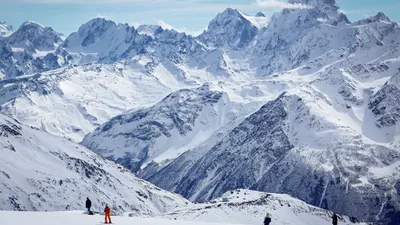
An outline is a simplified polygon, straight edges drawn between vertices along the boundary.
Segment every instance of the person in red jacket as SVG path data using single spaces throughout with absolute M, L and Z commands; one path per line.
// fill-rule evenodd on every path
M 111 220 L 110 213 L 110 209 L 108 205 L 107 204 L 104 210 L 105 214 L 105 222 L 106 224 L 109 223 L 111 224 L 112 223 Z M 110 222 L 107 222 L 107 218 L 108 220 Z

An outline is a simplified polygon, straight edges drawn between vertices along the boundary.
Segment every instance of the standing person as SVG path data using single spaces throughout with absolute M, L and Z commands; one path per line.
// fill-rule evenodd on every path
M 88 214 L 92 214 L 91 209 L 91 200 L 87 197 L 86 203 L 86 207 L 88 211 Z
M 334 213 L 332 216 L 332 224 L 334 225 L 338 225 L 338 216 Z
M 272 221 L 271 218 L 270 214 L 268 213 L 267 213 L 264 219 L 264 225 L 270 225 L 271 221 Z
M 112 223 L 111 220 L 110 213 L 110 209 L 108 205 L 106 203 L 106 206 L 104 210 L 105 214 L 105 222 L 106 224 L 109 223 L 111 224 Z M 107 218 L 108 220 L 110 222 L 107 222 Z

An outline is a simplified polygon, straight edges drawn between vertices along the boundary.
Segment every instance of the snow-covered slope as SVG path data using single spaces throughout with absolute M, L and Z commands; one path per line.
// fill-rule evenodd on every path
M 236 225 L 245 224 L 250 225 L 262 224 L 266 212 L 270 213 L 272 218 L 272 224 L 277 225 L 308 225 L 312 224 L 327 225 L 331 224 L 331 218 L 332 212 L 314 207 L 287 195 L 272 194 L 243 190 L 237 190 L 225 194 L 222 198 L 214 200 L 208 203 L 191 205 L 174 210 L 160 216 L 143 218 L 139 216 L 132 217 L 132 213 L 127 213 L 128 216 L 111 216 L 113 223 L 124 225 L 132 224 L 143 225 L 159 225 L 163 224 L 180 225 Z M 15 212 L 1 211 L 0 215 L 4 223 L 11 225 L 26 224 L 39 225 L 48 225 L 57 224 L 61 225 L 74 224 L 78 225 L 97 224 L 104 220 L 103 216 L 96 215 L 90 216 L 82 214 L 80 211 L 60 212 Z M 346 216 L 339 216 L 339 224 L 348 225 L 358 224 L 364 225 L 367 223 L 358 223 L 356 218 L 350 219 Z
M 92 198 L 93 210 L 101 212 L 105 204 L 109 204 L 116 215 L 128 211 L 134 212 L 138 215 L 153 215 L 190 204 L 187 200 L 179 196 L 160 189 L 149 183 L 138 178 L 122 167 L 101 157 L 81 146 L 62 138 L 50 135 L 33 127 L 24 126 L 15 120 L 0 114 L 0 210 L 56 211 L 84 209 L 86 197 Z
M 91 216 L 85 215 L 80 211 L 56 212 L 18 212 L 0 211 L 0 215 L 5 223 L 9 225 L 19 225 L 23 224 L 40 225 L 52 225 L 56 224 L 61 225 L 68 225 L 72 224 L 77 225 L 99 225 L 104 224 L 104 216 L 100 215 L 95 215 Z M 118 216 L 111 216 L 112 221 L 114 224 L 125 225 L 166 225 L 164 224 L 173 225 L 241 225 L 236 223 L 218 223 L 198 222 L 194 222 L 179 220 L 174 221 L 166 219 L 154 218 L 126 217 Z
M 213 222 L 239 224 L 262 224 L 266 213 L 270 213 L 272 221 L 271 224 L 287 225 L 314 224 L 331 224 L 331 220 L 332 212 L 309 205 L 304 202 L 286 195 L 276 194 L 272 194 L 247 190 L 243 189 L 239 189 L 225 193 L 219 198 L 206 203 L 192 205 L 188 207 L 177 209 L 158 217 L 164 218 L 202 222 Z M 346 216 L 339 216 L 339 224 L 347 225 L 356 224 L 365 224 L 356 222 L 358 218 L 350 218 Z
M 140 60 L 133 67 L 118 63 L 114 64 L 96 64 L 65 68 L 31 76 L 26 76 L 0 82 L 0 103 L 2 111 L 8 114 L 13 115 L 26 124 L 32 125 L 53 134 L 69 138 L 77 142 L 81 141 L 86 134 L 111 118 L 129 109 L 156 102 L 169 93 L 171 89 L 161 83 L 157 77 L 146 75 L 146 69 Z M 158 74 L 167 77 L 169 73 Z

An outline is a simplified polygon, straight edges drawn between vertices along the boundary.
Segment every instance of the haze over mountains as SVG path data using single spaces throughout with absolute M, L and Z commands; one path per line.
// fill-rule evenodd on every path
M 177 193 L 191 200 L 203 202 L 219 197 L 228 191 L 240 188 L 269 192 L 289 194 L 312 205 L 381 224 L 396 224 L 400 219 L 400 153 L 399 149 L 400 89 L 400 26 L 381 13 L 369 18 L 353 22 L 349 21 L 334 0 L 290 0 L 289 2 L 308 6 L 296 9 L 285 9 L 269 18 L 261 13 L 251 17 L 239 10 L 229 8 L 217 15 L 210 23 L 207 30 L 197 37 L 151 25 L 143 25 L 138 28 L 99 18 L 91 20 L 65 38 L 51 28 L 27 21 L 15 31 L 4 23 L 0 27 L 0 99 L 1 111 L 24 124 L 57 136 L 65 137 L 109 159 L 121 164 L 139 176 L 166 190 Z

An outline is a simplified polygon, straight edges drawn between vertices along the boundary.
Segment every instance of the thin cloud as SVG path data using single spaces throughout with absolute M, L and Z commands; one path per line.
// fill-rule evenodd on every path
M 270 8 L 274 9 L 279 8 L 290 8 L 301 9 L 310 8 L 312 7 L 307 5 L 301 4 L 296 4 L 298 3 L 292 4 L 283 1 L 277 0 L 256 0 L 256 4 L 261 7 L 264 8 Z
M 103 18 L 104 19 L 108 17 L 106 16 L 101 14 L 97 14 L 96 17 L 97 18 Z

